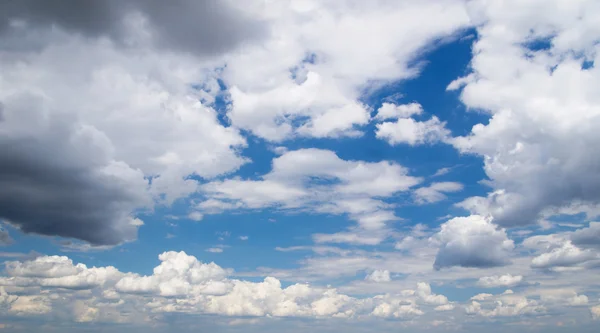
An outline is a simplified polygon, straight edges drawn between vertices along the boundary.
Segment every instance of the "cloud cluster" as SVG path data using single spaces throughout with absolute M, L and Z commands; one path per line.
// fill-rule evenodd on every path
M 537 301 L 520 295 L 516 295 L 510 290 L 498 295 L 480 294 L 471 298 L 471 303 L 465 307 L 465 312 L 469 315 L 476 315 L 486 317 L 508 317 L 524 315 L 543 315 L 546 313 L 547 309 Z
M 157 37 L 157 43 L 180 42 L 168 35 L 188 36 L 168 29 L 197 29 L 207 32 L 220 30 L 200 28 L 218 17 L 231 19 L 219 23 L 232 29 L 242 23 L 242 36 L 247 27 L 235 16 L 231 16 L 225 4 L 207 2 L 179 1 L 181 5 L 164 7 L 157 2 L 129 1 L 94 1 L 76 5 L 60 1 L 50 6 L 33 1 L 3 2 L 0 20 L 3 56 L 1 61 L 0 92 L 0 217 L 26 232 L 80 239 L 95 245 L 113 245 L 137 238 L 138 224 L 133 216 L 141 209 L 151 208 L 155 201 L 169 203 L 196 190 L 196 181 L 187 178 L 190 174 L 208 178 L 234 171 L 247 161 L 236 152 L 246 142 L 237 130 L 221 125 L 214 107 L 215 96 L 220 92 L 213 66 L 185 52 L 173 52 L 145 40 L 143 36 Z M 189 39 L 205 45 L 207 52 L 215 52 L 231 43 L 216 35 L 205 40 L 195 37 Z M 203 6 L 215 7 L 210 19 L 200 20 L 189 12 Z
M 467 217 L 460 217 L 454 218 L 441 225 L 441 230 L 435 235 L 431 239 L 434 243 L 439 245 L 439 250 L 435 259 L 434 268 L 439 269 L 446 267 L 458 266 L 467 267 L 490 267 L 507 265 L 510 261 L 511 252 L 514 248 L 514 242 L 509 239 L 504 229 L 500 229 L 495 225 L 491 223 L 490 219 L 476 215 L 472 215 Z
M 320 242 L 341 242 L 371 244 L 378 244 L 385 236 L 382 231 L 388 222 L 398 219 L 393 212 L 393 206 L 382 200 L 397 193 L 407 191 L 422 180 L 418 177 L 410 176 L 406 168 L 396 163 L 387 161 L 371 162 L 342 160 L 333 151 L 317 149 L 301 149 L 287 152 L 272 160 L 272 170 L 257 180 L 231 179 L 211 182 L 202 186 L 201 190 L 207 198 L 195 207 L 201 213 L 212 213 L 232 209 L 255 209 L 268 208 L 305 211 L 311 213 L 336 214 L 348 214 L 349 218 L 357 222 L 357 227 L 348 232 L 332 235 L 318 235 L 314 238 Z M 364 231 L 358 235 L 357 230 Z
M 488 123 L 474 125 L 470 134 L 453 140 L 454 146 L 462 152 L 483 156 L 484 169 L 494 190 L 486 197 L 473 198 L 468 206 L 475 214 L 492 214 L 495 223 L 505 226 L 520 226 L 536 223 L 545 209 L 568 206 L 574 203 L 597 204 L 600 200 L 600 179 L 598 172 L 600 165 L 595 143 L 599 140 L 597 128 L 600 114 L 600 102 L 598 98 L 599 77 L 597 36 L 599 29 L 595 18 L 600 9 L 595 1 L 586 0 L 568 3 L 538 0 L 525 2 L 516 1 L 474 1 L 469 3 L 473 19 L 481 24 L 477 29 L 478 38 L 474 45 L 471 63 L 472 73 L 449 85 L 449 89 L 462 89 L 460 98 L 467 107 L 488 112 L 491 118 Z
M 595 267 L 600 261 L 600 253 L 595 242 L 595 233 L 596 223 L 592 222 L 589 227 L 578 229 L 572 232 L 566 232 L 547 235 L 541 235 L 529 237 L 523 241 L 523 246 L 534 250 L 536 255 L 531 262 L 531 267 L 544 270 L 558 271 L 581 270 L 587 267 Z
M 248 47 L 238 54 L 230 55 L 223 79 L 230 88 L 232 107 L 228 115 L 234 125 L 270 141 L 280 141 L 298 136 L 324 138 L 362 135 L 360 128 L 370 121 L 370 109 L 360 101 L 361 94 L 389 82 L 414 76 L 419 69 L 411 63 L 425 47 L 437 39 L 450 36 L 468 24 L 469 18 L 461 1 L 429 0 L 416 3 L 408 1 L 397 2 L 389 1 L 366 2 L 344 1 L 331 3 L 310 0 L 298 2 L 291 1 L 269 6 L 256 6 L 253 12 L 269 22 L 272 34 L 267 41 L 254 47 Z
M 428 186 L 419 188 L 414 191 L 415 203 L 422 204 L 433 203 L 447 199 L 445 193 L 452 193 L 461 191 L 463 188 L 463 184 L 456 182 L 434 182 Z
M 405 317 L 423 315 L 425 309 L 435 306 L 438 311 L 449 311 L 452 307 L 446 296 L 433 294 L 428 283 L 418 283 L 416 290 L 408 290 L 396 295 L 387 294 L 368 298 L 357 298 L 339 293 L 336 289 L 316 287 L 305 284 L 294 284 L 284 288 L 278 278 L 266 277 L 261 283 L 229 278 L 232 271 L 211 263 L 203 263 L 183 252 L 166 252 L 159 255 L 160 263 L 149 276 L 121 272 L 113 267 L 95 267 L 89 268 L 82 264 L 74 264 L 68 257 L 46 256 L 23 262 L 13 261 L 6 263 L 6 276 L 0 278 L 0 305 L 8 307 L 10 312 L 31 315 L 48 313 L 55 307 L 67 307 L 69 303 L 76 300 L 71 319 L 80 322 L 103 320 L 114 320 L 114 311 L 132 311 L 141 313 L 148 310 L 154 313 L 182 312 L 187 313 L 206 313 L 230 316 L 325 317 L 381 316 L 386 317 Z

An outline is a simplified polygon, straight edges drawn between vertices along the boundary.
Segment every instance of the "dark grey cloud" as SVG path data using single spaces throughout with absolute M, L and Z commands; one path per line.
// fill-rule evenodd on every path
M 0 5 L 0 33 L 7 33 L 12 29 L 11 22 L 15 20 L 25 21 L 29 27 L 45 29 L 53 25 L 70 32 L 82 34 L 87 37 L 107 36 L 120 43 L 135 43 L 135 32 L 131 30 L 135 24 L 127 24 L 127 20 L 132 18 L 134 14 L 140 14 L 146 21 L 152 36 L 152 42 L 159 46 L 191 52 L 198 55 L 218 54 L 234 48 L 244 41 L 260 38 L 268 31 L 263 23 L 228 5 L 227 1 L 211 0 L 85 0 L 1 0 Z
M 14 241 L 11 237 L 7 230 L 0 228 L 0 246 L 4 246 L 11 245 Z
M 99 133 L 80 124 L 72 117 L 45 110 L 39 97 L 28 95 L 19 95 L 4 101 L 5 119 L 0 125 L 0 218 L 28 233 L 75 238 L 97 245 L 112 245 L 137 238 L 137 226 L 131 223 L 134 210 L 147 202 L 143 176 L 127 166 L 112 161 L 109 154 L 110 149 Z
M 600 249 L 600 222 L 591 222 L 589 227 L 581 229 L 575 231 L 570 234 L 570 238 L 573 244 L 579 247 L 584 248 L 596 248 Z

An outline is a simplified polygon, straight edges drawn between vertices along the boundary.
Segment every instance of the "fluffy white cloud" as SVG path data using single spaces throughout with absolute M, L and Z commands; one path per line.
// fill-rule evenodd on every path
M 523 281 L 523 276 L 519 275 L 514 276 L 510 274 L 506 274 L 500 276 L 498 275 L 482 277 L 477 281 L 477 285 L 481 287 L 489 288 L 504 287 L 512 287 L 519 284 Z
M 295 136 L 330 137 L 360 135 L 359 126 L 367 124 L 370 118 L 370 110 L 359 102 L 360 95 L 367 87 L 413 76 L 419 71 L 408 64 L 423 47 L 438 38 L 451 35 L 467 24 L 469 19 L 465 8 L 460 1 L 427 0 L 418 3 L 388 1 L 361 3 L 347 0 L 331 3 L 310 0 L 283 2 L 267 6 L 255 5 L 253 13 L 269 22 L 272 29 L 270 38 L 258 46 L 249 46 L 229 56 L 223 75 L 225 83 L 230 86 L 232 109 L 227 113 L 233 124 L 267 140 L 278 141 Z
M 433 203 L 444 200 L 448 197 L 443 193 L 449 193 L 461 191 L 463 188 L 463 184 L 456 182 L 433 182 L 430 186 L 424 187 L 419 188 L 414 191 L 415 201 L 420 204 Z
M 433 295 L 430 284 L 423 282 L 419 282 L 417 285 L 416 294 L 422 301 L 428 304 L 439 305 L 446 305 L 448 302 L 447 296 L 434 294 Z
M 366 281 L 377 282 L 387 282 L 391 281 L 390 272 L 387 270 L 374 270 L 374 271 L 367 275 L 365 278 Z
M 0 199 L 0 217 L 28 232 L 76 238 L 98 245 L 113 245 L 135 239 L 138 226 L 131 217 L 140 209 L 152 206 L 152 198 L 167 203 L 196 191 L 197 182 L 186 177 L 192 174 L 208 179 L 233 171 L 247 161 L 236 150 L 245 145 L 245 140 L 236 129 L 220 125 L 214 106 L 215 97 L 219 90 L 214 64 L 177 50 L 154 49 L 155 41 L 144 40 L 143 36 L 157 37 L 171 28 L 154 30 L 154 25 L 165 23 L 151 20 L 142 25 L 124 9 L 106 30 L 117 29 L 126 42 L 103 31 L 88 36 L 69 24 L 67 17 L 73 17 L 86 10 L 85 5 L 69 8 L 58 4 L 53 12 L 60 18 L 41 19 L 50 14 L 30 1 L 28 5 L 12 7 L 26 23 L 2 29 L 0 91 L 0 152 L 3 166 Z M 173 8 L 175 16 L 183 8 L 196 7 L 183 0 L 184 6 Z M 2 27 L 13 17 L 3 17 Z M 198 24 L 194 17 L 187 29 Z M 104 12 L 93 10 L 94 15 L 102 16 Z M 166 38 L 171 43 L 178 38 Z
M 130 274 L 120 279 L 115 285 L 116 292 L 127 293 L 146 293 L 155 294 L 163 296 L 181 296 L 189 294 L 199 294 L 224 293 L 231 287 L 225 279 L 231 272 L 222 268 L 214 263 L 205 264 L 200 262 L 194 257 L 190 256 L 183 252 L 166 252 L 159 255 L 160 265 L 154 268 L 153 275 L 149 276 L 142 276 L 135 274 Z
M 495 191 L 486 197 L 480 197 L 478 206 L 494 216 L 494 222 L 504 226 L 534 224 L 540 217 L 540 213 L 549 208 L 568 206 L 575 202 L 595 205 L 600 201 L 600 178 L 597 173 L 600 164 L 594 143 L 600 140 L 597 130 L 600 111 L 598 84 L 600 77 L 597 36 L 600 29 L 595 18 L 600 11 L 596 1 L 586 0 L 572 2 L 535 0 L 526 2 L 493 0 L 468 2 L 473 20 L 482 24 L 477 27 L 478 38 L 473 47 L 472 74 L 449 85 L 449 89 L 462 88 L 461 99 L 467 107 L 488 112 L 491 117 L 488 123 L 475 125 L 469 135 L 455 139 L 453 144 L 462 152 L 483 156 L 485 171 Z M 583 66 L 585 61 L 594 62 L 596 66 Z
M 600 256 L 595 252 L 591 250 L 583 250 L 574 245 L 569 241 L 565 241 L 561 246 L 552 248 L 550 251 L 539 255 L 532 260 L 531 265 L 534 268 L 559 269 L 577 266 L 577 265 L 591 260 L 600 258 Z
M 383 103 L 381 107 L 377 111 L 375 118 L 377 120 L 397 119 L 402 118 L 409 118 L 414 115 L 418 115 L 423 113 L 423 107 L 418 103 L 414 103 L 398 105 L 393 104 L 389 103 Z
M 485 297 L 477 297 L 477 300 L 473 299 L 469 305 L 465 306 L 465 312 L 469 315 L 477 315 L 487 317 L 510 317 L 524 315 L 542 315 L 546 313 L 546 308 L 535 300 L 529 299 L 524 296 L 516 295 L 510 291 L 509 291 L 499 295 L 494 295 L 486 294 Z
M 390 145 L 407 144 L 412 146 L 433 143 L 446 140 L 451 133 L 445 127 L 445 123 L 440 121 L 436 116 L 432 116 L 429 120 L 423 122 L 408 118 L 399 119 L 394 122 L 385 122 L 376 125 L 376 137 L 387 141 Z
M 439 248 L 435 261 L 434 266 L 437 269 L 454 266 L 473 267 L 487 267 L 500 266 L 508 264 L 510 255 L 514 247 L 514 242 L 508 238 L 505 230 L 499 228 L 495 225 L 491 223 L 490 219 L 476 215 L 472 215 L 468 217 L 460 217 L 454 218 L 441 225 L 441 230 L 435 235 L 431 239 Z
M 120 272 L 111 267 L 87 268 L 82 264 L 74 264 L 67 257 L 41 257 L 31 261 L 6 263 L 7 267 L 12 267 L 11 276 L 0 278 L 0 306 L 6 306 L 11 313 L 23 315 L 45 314 L 52 311 L 53 307 L 70 308 L 73 322 L 109 321 L 121 323 L 124 319 L 118 315 L 120 310 L 140 314 L 148 310 L 154 313 L 175 312 L 215 314 L 230 316 L 323 317 L 348 317 L 368 315 L 402 317 L 425 314 L 419 306 L 436 306 L 437 311 L 451 310 L 451 305 L 445 296 L 433 294 L 428 283 L 418 283 L 416 290 L 410 290 L 397 294 L 389 294 L 363 298 L 357 298 L 339 293 L 336 289 L 311 286 L 307 284 L 293 284 L 284 288 L 279 280 L 273 277 L 266 277 L 261 283 L 228 278 L 232 272 L 213 263 L 206 264 L 183 252 L 166 252 L 159 255 L 160 264 L 154 268 L 152 275 L 142 276 L 138 274 Z M 51 293 L 57 288 L 68 288 L 61 285 L 49 284 L 45 280 L 60 278 L 66 280 L 79 276 L 86 269 L 90 271 L 115 271 L 114 277 L 98 282 L 63 290 L 59 293 Z M 3 288 L 13 288 L 17 278 L 30 279 L 27 285 L 22 285 L 21 292 L 36 293 L 36 295 L 11 295 Z M 389 278 L 389 271 L 381 271 L 378 275 Z
M 5 262 L 6 272 L 9 277 L 4 277 L 0 278 L 0 282 L 4 285 L 17 286 L 38 286 L 73 289 L 87 289 L 96 287 L 112 281 L 115 282 L 121 277 L 121 273 L 115 268 L 111 266 L 98 268 L 96 267 L 89 268 L 83 264 L 74 265 L 72 261 L 67 257 L 63 256 L 47 256 L 35 258 L 33 261 L 19 262 Z

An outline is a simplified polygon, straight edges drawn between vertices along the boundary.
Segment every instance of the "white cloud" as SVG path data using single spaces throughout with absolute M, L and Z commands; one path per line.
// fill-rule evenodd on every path
M 584 262 L 600 258 L 600 257 L 597 253 L 590 250 L 582 250 L 574 245 L 569 241 L 565 241 L 560 247 L 556 247 L 548 252 L 539 255 L 532 260 L 531 265 L 534 268 L 543 268 L 556 269 L 568 267 L 573 267 Z
M 153 275 L 149 276 L 141 276 L 137 274 L 128 274 L 119 280 L 115 285 L 116 291 L 122 293 L 150 293 L 165 296 L 182 296 L 190 293 L 199 294 L 210 294 L 214 292 L 221 293 L 227 291 L 230 287 L 225 279 L 231 272 L 220 267 L 213 263 L 206 264 L 198 261 L 195 257 L 187 255 L 183 252 L 166 252 L 159 255 L 160 265 L 154 268 Z
M 485 297 L 478 297 L 477 300 L 473 299 L 469 305 L 465 306 L 465 312 L 469 315 L 477 315 L 485 317 L 511 317 L 525 315 L 529 315 L 533 316 L 546 314 L 547 308 L 540 304 L 535 300 L 529 299 L 524 296 L 516 295 L 511 292 L 505 293 L 498 295 L 494 295 L 486 294 Z
M 366 281 L 375 282 L 387 282 L 391 281 L 390 272 L 387 270 L 374 270 L 374 271 L 367 275 L 365 278 Z
M 249 239 L 249 236 L 239 236 L 239 239 L 243 241 L 245 241 Z
M 508 238 L 505 230 L 497 228 L 489 219 L 476 215 L 472 215 L 468 217 L 460 217 L 454 218 L 441 225 L 441 230 L 435 235 L 431 239 L 439 248 L 435 261 L 434 266 L 437 269 L 454 266 L 473 267 L 487 267 L 500 266 L 508 264 L 510 255 L 514 247 L 513 241 Z
M 431 144 L 446 140 L 451 133 L 445 127 L 445 123 L 440 121 L 436 116 L 432 116 L 429 120 L 423 122 L 417 121 L 411 118 L 399 119 L 395 122 L 385 122 L 376 125 L 376 137 L 386 141 L 391 145 L 407 144 L 412 146 L 426 144 Z
M 234 316 L 319 317 L 349 317 L 369 315 L 403 317 L 425 314 L 419 306 L 436 306 L 437 311 L 450 310 L 449 301 L 445 296 L 433 294 L 428 283 L 418 283 L 416 290 L 403 291 L 399 294 L 389 294 L 363 298 L 356 298 L 339 293 L 336 289 L 318 287 L 305 284 L 293 284 L 283 289 L 280 281 L 273 277 L 266 277 L 261 283 L 228 278 L 232 271 L 211 263 L 203 263 L 183 252 L 165 252 L 159 255 L 160 264 L 154 268 L 152 275 L 144 276 L 138 274 L 120 272 L 111 267 L 92 267 L 90 271 L 115 271 L 114 279 L 106 279 L 99 283 L 83 285 L 71 290 L 65 290 L 58 294 L 51 294 L 55 286 L 43 283 L 44 279 L 60 278 L 68 280 L 79 275 L 86 267 L 81 264 L 74 264 L 67 258 L 41 257 L 36 260 L 22 263 L 10 262 L 6 266 L 24 269 L 13 269 L 10 278 L 4 277 L 0 279 L 0 305 L 9 307 L 11 313 L 22 315 L 37 315 L 52 312 L 54 307 L 71 309 L 73 321 L 80 322 L 110 321 L 123 322 L 118 311 L 127 311 L 137 316 L 149 310 L 155 313 L 177 312 Z M 4 288 L 13 286 L 16 278 L 32 278 L 41 274 L 31 272 L 46 272 L 44 276 L 30 282 L 25 290 L 35 291 L 39 295 L 10 295 Z M 381 271 L 379 275 L 389 277 L 389 271 Z
M 348 231 L 333 235 L 314 235 L 318 242 L 345 242 L 377 244 L 386 237 L 383 230 L 388 222 L 398 220 L 392 209 L 393 205 L 387 204 L 381 199 L 409 189 L 420 182 L 421 178 L 410 176 L 407 169 L 396 163 L 386 161 L 370 162 L 343 160 L 331 151 L 318 149 L 301 149 L 287 152 L 273 159 L 271 171 L 256 180 L 231 179 L 207 183 L 200 188 L 208 198 L 204 203 L 211 202 L 207 212 L 211 212 L 212 207 L 218 206 L 220 210 L 225 209 L 251 209 L 274 208 L 284 210 L 300 210 L 311 213 L 338 214 L 348 214 L 351 219 L 356 221 L 358 226 Z M 216 201 L 228 204 L 216 204 Z
M 595 205 L 600 201 L 600 179 L 597 172 L 599 161 L 589 156 L 597 156 L 598 128 L 600 105 L 598 98 L 599 67 L 583 68 L 584 60 L 598 62 L 598 46 L 595 40 L 599 30 L 596 18 L 600 10 L 594 0 L 570 2 L 537 0 L 524 2 L 514 1 L 474 1 L 469 3 L 472 20 L 482 23 L 477 27 L 478 39 L 473 46 L 472 74 L 451 84 L 448 89 L 462 88 L 461 99 L 467 107 L 486 112 L 491 116 L 488 123 L 475 125 L 468 136 L 456 138 L 452 144 L 462 152 L 477 154 L 483 158 L 485 171 L 494 190 L 488 197 L 479 199 L 494 218 L 494 222 L 506 227 L 536 223 L 542 212 L 550 208 L 565 207 L 577 202 Z M 547 44 L 547 48 L 536 48 L 536 44 Z
M 414 115 L 418 115 L 423 113 L 423 107 L 418 103 L 414 103 L 398 105 L 393 104 L 389 103 L 383 103 L 381 107 L 377 111 L 375 118 L 377 120 L 397 119 L 402 118 L 409 118 Z
M 247 144 L 236 128 L 220 125 L 213 103 L 218 87 L 214 64 L 183 53 L 154 48 L 139 37 L 153 32 L 144 30 L 144 25 L 125 25 L 131 29 L 131 47 L 126 47 L 107 38 L 83 37 L 58 24 L 52 29 L 36 29 L 37 24 L 45 24 L 37 19 L 19 29 L 3 30 L 2 59 L 0 80 L 2 119 L 0 126 L 2 144 L 20 148 L 16 150 L 3 149 L 0 158 L 12 160 L 17 168 L 11 171 L 11 183 L 4 179 L 1 187 L 12 194 L 2 202 L 14 209 L 0 211 L 0 215 L 25 231 L 80 239 L 99 245 L 113 245 L 135 239 L 138 226 L 129 224 L 133 215 L 140 209 L 152 207 L 152 199 L 167 203 L 196 191 L 197 182 L 186 177 L 192 174 L 207 179 L 234 171 L 247 161 L 237 150 Z M 72 228 L 82 220 L 87 222 L 86 228 Z M 18 183 L 18 179 L 35 179 L 31 184 Z M 47 198 L 32 202 L 32 193 Z M 40 173 L 27 165 L 40 166 L 44 172 Z M 17 59 L 28 59 L 24 68 Z M 22 178 L 15 173 L 30 172 Z M 53 158 L 60 153 L 61 159 Z M 64 9 L 58 6 L 57 13 Z
M 223 251 L 223 249 L 222 248 L 214 247 L 213 248 L 209 248 L 205 250 L 208 252 L 215 253 L 222 253 Z
M 447 296 L 434 294 L 433 295 L 430 284 L 423 282 L 419 282 L 417 285 L 416 295 L 424 302 L 428 304 L 439 305 L 446 305 L 448 302 Z
M 448 174 L 451 170 L 451 168 L 445 167 L 446 168 L 441 168 L 436 171 L 432 176 L 433 177 L 437 177 L 442 176 Z
M 423 47 L 440 37 L 449 36 L 468 23 L 467 11 L 460 1 L 393 2 L 361 3 L 345 1 L 330 3 L 309 0 L 297 3 L 255 7 L 254 14 L 265 19 L 271 24 L 272 37 L 259 46 L 249 46 L 239 53 L 230 55 L 223 75 L 225 83 L 231 87 L 232 108 L 228 115 L 234 125 L 268 140 L 279 141 L 296 136 L 325 137 L 353 136 L 361 134 L 359 127 L 368 123 L 371 111 L 358 101 L 362 90 L 374 83 L 381 84 L 414 76 L 419 70 L 408 65 Z
M 434 182 L 429 186 L 416 189 L 413 193 L 414 194 L 416 203 L 421 204 L 433 203 L 444 200 L 448 197 L 443 193 L 449 193 L 458 192 L 463 189 L 463 184 L 456 182 Z
M 515 286 L 519 284 L 523 281 L 523 276 L 519 275 L 514 276 L 510 274 L 506 274 L 500 276 L 496 275 L 492 276 L 482 277 L 478 280 L 477 285 L 481 287 L 489 288 L 506 287 L 511 287 Z

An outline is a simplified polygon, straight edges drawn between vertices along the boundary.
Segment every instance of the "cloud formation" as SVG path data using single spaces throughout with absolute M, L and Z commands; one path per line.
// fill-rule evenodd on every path
M 508 238 L 505 230 L 500 229 L 487 218 L 475 215 L 467 217 L 460 217 L 454 218 L 441 225 L 441 230 L 430 239 L 440 247 L 435 259 L 434 268 L 438 269 L 455 266 L 470 267 L 490 267 L 507 265 L 510 261 L 511 252 L 514 248 L 514 242 Z

